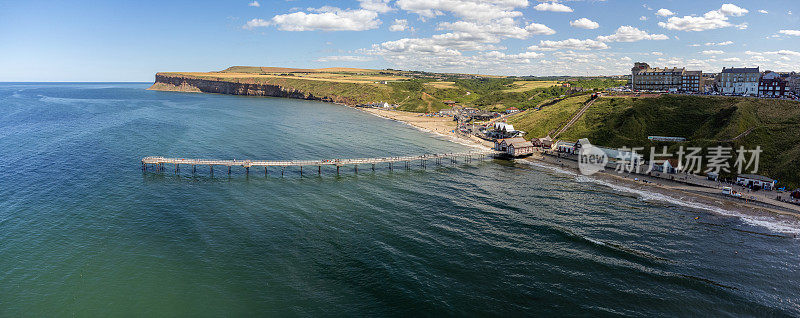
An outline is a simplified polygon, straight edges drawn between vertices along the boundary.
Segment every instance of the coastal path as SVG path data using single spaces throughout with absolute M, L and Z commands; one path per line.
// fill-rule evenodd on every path
M 226 168 L 229 175 L 232 167 L 241 167 L 245 169 L 245 173 L 249 175 L 251 168 L 262 170 L 268 176 L 269 167 L 280 167 L 282 176 L 286 167 L 299 167 L 302 176 L 304 167 L 316 167 L 318 174 L 321 174 L 323 166 L 335 166 L 337 175 L 342 166 L 353 166 L 357 173 L 359 165 L 371 165 L 373 172 L 377 164 L 387 164 L 390 170 L 394 170 L 394 163 L 404 163 L 407 170 L 413 162 L 419 162 L 420 166 L 427 167 L 428 161 L 438 165 L 448 162 L 454 164 L 460 160 L 464 162 L 470 162 L 474 160 L 482 160 L 502 153 L 492 150 L 477 150 L 468 152 L 433 154 L 428 154 L 413 156 L 383 157 L 369 158 L 341 159 L 309 160 L 232 160 L 150 157 L 146 157 L 141 160 L 142 171 L 157 171 L 162 172 L 166 170 L 166 165 L 171 165 L 177 175 L 180 171 L 180 167 L 183 166 L 191 168 L 192 173 L 196 173 L 197 166 L 207 167 L 213 176 L 215 167 Z

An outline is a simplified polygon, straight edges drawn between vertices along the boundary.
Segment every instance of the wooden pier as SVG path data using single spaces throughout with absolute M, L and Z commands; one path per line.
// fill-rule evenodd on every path
M 269 167 L 279 168 L 282 176 L 287 167 L 298 167 L 302 176 L 304 167 L 316 167 L 317 172 L 321 175 L 323 166 L 335 166 L 338 175 L 342 166 L 353 166 L 356 173 L 360 165 L 369 165 L 374 172 L 376 164 L 387 164 L 390 170 L 394 169 L 394 163 L 404 163 L 404 169 L 410 169 L 412 163 L 417 162 L 421 167 L 426 168 L 429 162 L 436 165 L 454 164 L 459 161 L 468 162 L 475 160 L 482 160 L 488 157 L 493 157 L 502 153 L 492 150 L 480 150 L 467 152 L 455 153 L 429 154 L 414 156 L 344 159 L 312 160 L 231 160 L 209 159 L 173 158 L 157 157 L 146 157 L 141 160 L 142 171 L 166 171 L 166 165 L 170 165 L 176 174 L 180 172 L 181 166 L 190 167 L 193 174 L 197 172 L 197 165 L 209 169 L 212 176 L 216 167 L 220 167 L 230 175 L 234 166 L 244 168 L 246 174 L 250 174 L 252 168 L 257 171 L 263 170 L 265 176 L 269 174 Z

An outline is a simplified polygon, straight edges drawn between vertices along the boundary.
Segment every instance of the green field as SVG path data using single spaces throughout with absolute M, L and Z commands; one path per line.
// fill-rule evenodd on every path
M 543 104 L 568 96 L 625 84 L 625 82 L 606 78 L 580 78 L 569 80 L 570 87 L 566 87 L 557 81 L 494 76 L 488 76 L 391 70 L 378 70 L 343 68 L 307 69 L 272 67 L 234 66 L 218 72 L 198 72 L 162 73 L 163 75 L 237 83 L 275 85 L 309 95 L 354 104 L 385 102 L 399 105 L 398 109 L 413 112 L 433 112 L 449 107 L 444 101 L 454 101 L 463 106 L 499 111 L 514 107 L 524 110 L 538 107 Z
M 604 97 L 595 102 L 578 121 L 558 138 L 565 140 L 575 140 L 588 137 L 593 144 L 610 147 L 633 147 L 668 146 L 674 154 L 680 144 L 651 142 L 646 137 L 657 136 L 686 137 L 688 141 L 680 145 L 706 147 L 721 145 L 738 149 L 741 145 L 750 150 L 759 145 L 762 149 L 759 173 L 773 177 L 784 184 L 795 187 L 800 185 L 800 136 L 800 102 L 728 97 L 665 95 L 657 98 Z M 529 131 L 528 138 L 541 137 L 556 127 L 560 127 L 579 107 L 575 100 L 569 99 L 535 112 L 529 112 L 513 117 L 510 121 L 519 129 Z M 723 174 L 724 178 L 733 174 Z

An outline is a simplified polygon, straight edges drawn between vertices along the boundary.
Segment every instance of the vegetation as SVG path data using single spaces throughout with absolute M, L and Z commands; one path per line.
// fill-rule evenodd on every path
M 162 73 L 177 76 L 243 83 L 276 85 L 320 97 L 359 103 L 386 102 L 399 105 L 398 109 L 415 112 L 433 112 L 450 106 L 443 101 L 454 101 L 460 105 L 498 111 L 513 107 L 524 110 L 538 108 L 566 97 L 585 94 L 587 90 L 602 89 L 623 84 L 625 82 L 606 78 L 569 78 L 565 77 L 553 78 L 486 76 L 462 74 L 438 73 L 415 71 L 354 69 L 348 68 L 307 69 L 272 67 L 233 66 L 222 71 L 205 73 Z
M 595 144 L 614 148 L 625 147 L 668 147 L 670 153 L 675 153 L 679 146 L 705 148 L 719 146 L 750 149 L 760 146 L 762 150 L 759 173 L 773 177 L 783 184 L 793 187 L 800 186 L 800 175 L 797 171 L 800 162 L 800 102 L 728 97 L 665 95 L 657 98 L 601 98 L 592 105 L 583 116 L 562 135 L 559 139 L 574 140 L 585 137 Z M 556 126 L 560 127 L 579 108 L 571 98 L 535 112 L 528 112 L 511 119 L 516 128 L 530 132 L 527 137 L 543 137 Z M 686 137 L 688 142 L 682 143 L 650 142 L 648 136 Z M 723 173 L 722 177 L 732 177 L 732 173 Z M 733 168 L 736 153 L 729 163 Z

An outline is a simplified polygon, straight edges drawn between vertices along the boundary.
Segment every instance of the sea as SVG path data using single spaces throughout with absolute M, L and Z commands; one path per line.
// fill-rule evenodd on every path
M 343 167 L 338 176 L 332 167 L 300 173 L 296 168 L 269 171 L 233 169 L 231 175 L 219 168 L 212 176 L 206 168 L 142 172 L 141 159 L 146 156 L 234 159 L 334 159 L 470 151 L 469 147 L 403 124 L 340 105 L 304 100 L 148 91 L 149 83 L 0 83 L 0 317 L 124 316 L 239 316 L 800 316 L 800 225 L 782 220 L 744 216 L 675 198 L 580 176 L 545 165 L 493 159 L 410 167 Z

